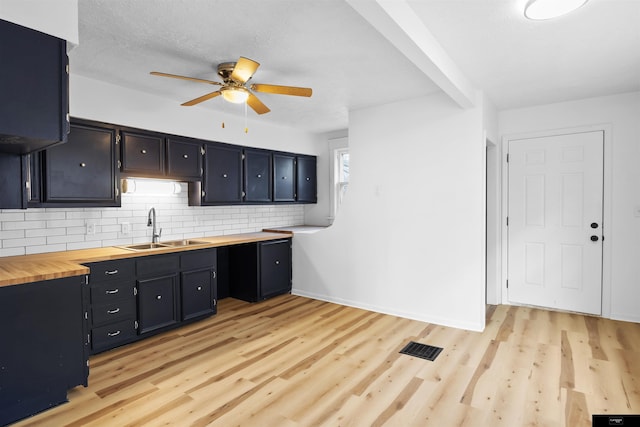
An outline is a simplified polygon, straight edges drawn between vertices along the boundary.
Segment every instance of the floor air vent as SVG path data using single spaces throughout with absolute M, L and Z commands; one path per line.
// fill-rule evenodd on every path
M 417 343 L 412 341 L 404 347 L 399 353 L 406 354 L 412 356 L 417 357 L 431 361 L 434 361 L 443 349 L 438 347 Z

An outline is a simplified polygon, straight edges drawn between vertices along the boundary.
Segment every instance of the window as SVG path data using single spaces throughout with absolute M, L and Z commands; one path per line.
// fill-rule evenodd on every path
M 336 151 L 337 172 L 336 193 L 337 196 L 336 201 L 336 213 L 339 208 L 341 204 L 349 183 L 349 154 L 348 149 L 341 149 Z
M 335 138 L 329 141 L 330 162 L 331 192 L 331 214 L 329 218 L 329 223 L 332 223 L 343 200 L 349 183 L 350 173 L 350 160 L 347 137 Z

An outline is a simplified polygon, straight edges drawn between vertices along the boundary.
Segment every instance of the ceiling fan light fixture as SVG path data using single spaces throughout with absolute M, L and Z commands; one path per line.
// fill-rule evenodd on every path
M 561 16 L 577 9 L 586 4 L 588 0 L 531 0 L 526 4 L 524 13 L 525 17 L 532 20 L 545 20 Z
M 241 104 L 246 102 L 249 96 L 249 93 L 247 89 L 242 87 L 236 87 L 230 86 L 232 87 L 225 87 L 221 88 L 221 92 L 224 99 L 229 102 L 237 104 Z

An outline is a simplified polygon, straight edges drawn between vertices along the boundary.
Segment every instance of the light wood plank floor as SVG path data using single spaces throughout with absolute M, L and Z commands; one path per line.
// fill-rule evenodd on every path
M 488 306 L 486 331 L 478 333 L 438 326 L 290 295 L 286 295 L 255 305 L 231 299 L 220 300 L 218 316 L 91 358 L 90 387 L 79 387 L 69 392 L 70 402 L 17 424 L 17 426 L 207 426 L 441 426 L 591 426 L 591 413 L 640 414 L 640 324 L 520 307 Z M 445 348 L 434 363 L 397 353 L 410 340 Z

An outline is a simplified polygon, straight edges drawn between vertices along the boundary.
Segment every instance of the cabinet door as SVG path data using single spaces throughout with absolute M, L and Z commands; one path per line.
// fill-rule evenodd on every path
M 167 154 L 167 175 L 173 178 L 179 178 L 189 180 L 200 180 L 202 175 L 202 156 L 201 151 L 202 143 L 195 141 L 188 140 L 175 137 L 169 137 L 166 142 Z
M 81 384 L 87 386 L 87 361 L 84 345 L 85 339 L 83 323 L 84 313 L 82 295 L 83 277 L 70 277 L 21 285 L 0 287 L 0 361 L 0 425 L 7 425 L 21 418 L 27 417 L 66 401 L 67 390 Z
M 121 131 L 122 143 L 122 172 L 128 174 L 136 174 L 142 176 L 164 176 L 164 139 L 161 135 L 136 131 Z
M 28 196 L 26 187 L 23 183 L 26 181 L 26 167 L 27 156 L 23 156 L 16 154 L 10 154 L 0 153 L 0 209 L 15 209 L 26 208 L 26 203 Z
M 296 166 L 297 168 L 296 174 L 297 190 L 296 188 L 297 200 L 298 202 L 317 203 L 317 189 L 316 166 L 316 158 L 311 156 L 297 156 Z
M 242 148 L 238 146 L 230 146 L 214 144 L 205 144 L 204 193 L 202 202 L 211 204 L 226 203 L 238 203 L 242 202 Z
M 72 123 L 67 143 L 47 149 L 44 153 L 45 162 L 44 177 L 44 202 L 77 202 L 83 206 L 100 205 L 119 206 L 119 199 L 117 190 L 115 130 L 76 123 Z
M 291 291 L 291 244 L 290 240 L 280 240 L 278 241 L 260 243 L 260 287 L 261 299 L 265 299 L 273 296 Z
M 244 151 L 244 166 L 245 202 L 269 202 L 272 200 L 271 183 L 271 153 L 267 151 L 246 149 Z
M 167 276 L 138 281 L 138 301 L 139 333 L 143 334 L 171 325 L 175 324 L 179 321 L 176 303 L 177 296 L 176 294 L 177 274 Z
M 215 304 L 212 286 L 213 272 L 210 268 L 196 271 L 184 272 L 181 275 L 181 298 L 182 320 L 187 320 L 204 315 L 213 313 Z
M 281 202 L 286 201 L 291 202 L 295 201 L 295 178 L 294 174 L 295 168 L 295 156 L 286 154 L 273 154 L 273 179 L 274 195 L 273 200 Z
M 27 153 L 66 140 L 68 130 L 68 81 L 66 44 L 64 40 L 0 19 L 0 38 L 2 42 L 0 50 L 0 90 L 1 97 L 0 108 L 0 151 L 19 153 Z

